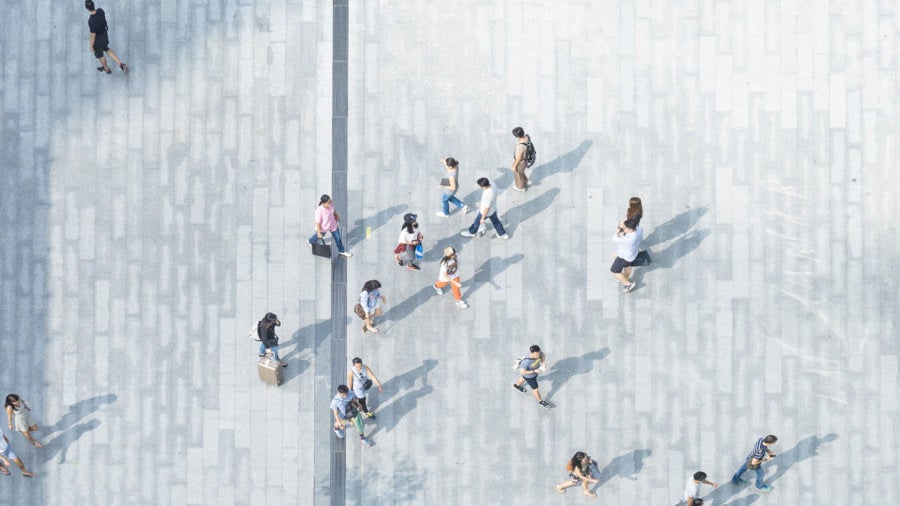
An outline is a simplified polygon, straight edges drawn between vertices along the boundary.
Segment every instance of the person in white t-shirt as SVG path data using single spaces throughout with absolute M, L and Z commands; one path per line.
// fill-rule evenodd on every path
M 478 209 L 479 211 L 472 224 L 468 229 L 461 232 L 461 235 L 465 237 L 474 237 L 477 232 L 479 236 L 484 234 L 483 227 L 486 220 L 490 220 L 495 230 L 497 237 L 504 239 L 509 238 L 502 224 L 497 216 L 496 205 L 496 190 L 492 187 L 488 178 L 482 177 L 477 180 L 477 184 L 482 190 L 482 194 Z
M 438 281 L 433 284 L 433 288 L 438 295 L 443 295 L 443 288 L 450 284 L 455 301 L 457 306 L 464 309 L 470 306 L 463 300 L 460 289 L 461 285 L 458 269 L 459 264 L 455 248 L 447 246 L 444 250 L 444 255 L 441 261 Z
M 632 263 L 637 256 L 639 246 L 643 238 L 643 230 L 637 223 L 636 219 L 629 219 L 620 224 L 612 238 L 617 244 L 617 255 L 610 269 L 617 281 L 622 284 L 622 290 L 629 293 L 637 284 L 630 279 L 632 268 Z
M 420 270 L 420 268 L 416 263 L 416 249 L 423 239 L 423 236 L 419 229 L 419 225 L 417 222 L 417 215 L 412 213 L 407 213 L 404 217 L 404 221 L 398 239 L 398 244 L 394 251 L 395 253 L 395 260 L 399 266 L 405 266 L 411 270 Z M 401 255 L 405 254 L 406 260 L 404 261 Z
M 704 471 L 699 471 L 694 473 L 692 477 L 687 483 L 683 498 L 687 506 L 702 506 L 703 500 L 699 497 L 701 484 L 705 484 L 717 488 L 718 484 L 707 480 L 707 475 Z

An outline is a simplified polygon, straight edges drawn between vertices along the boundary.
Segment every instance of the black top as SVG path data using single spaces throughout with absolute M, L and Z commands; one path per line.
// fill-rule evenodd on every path
M 266 349 L 270 348 L 272 346 L 277 346 L 278 342 L 278 339 L 275 333 L 275 325 L 270 325 L 267 330 L 265 322 L 261 321 L 258 324 L 257 333 L 260 340 Z
M 95 45 L 108 44 L 108 25 L 105 16 L 105 12 L 99 8 L 89 18 L 88 23 L 90 32 L 95 34 Z

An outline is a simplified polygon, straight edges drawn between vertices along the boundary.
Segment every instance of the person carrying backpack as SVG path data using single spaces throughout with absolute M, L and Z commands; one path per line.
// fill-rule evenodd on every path
M 527 135 L 522 127 L 517 127 L 512 130 L 512 134 L 516 137 L 517 142 L 514 154 L 514 160 L 511 169 L 514 173 L 515 180 L 515 184 L 514 188 L 519 191 L 524 192 L 530 184 L 528 178 L 525 173 L 525 169 L 530 167 L 536 162 L 536 151 L 529 135 Z

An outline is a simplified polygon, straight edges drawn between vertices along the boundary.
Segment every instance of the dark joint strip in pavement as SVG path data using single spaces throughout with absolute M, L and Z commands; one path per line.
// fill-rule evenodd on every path
M 348 128 L 347 122 L 348 110 L 348 76 L 349 8 L 348 0 L 333 0 L 332 120 L 332 184 L 331 195 L 344 224 L 349 223 L 346 212 L 347 206 Z M 337 386 L 343 382 L 343 375 L 347 360 L 347 350 L 345 317 L 347 313 L 346 258 L 337 255 L 332 263 L 331 308 L 331 372 L 332 394 L 336 391 Z M 346 502 L 346 439 L 341 440 L 330 436 L 330 505 L 335 506 L 344 506 Z M 348 427 L 347 438 L 355 438 L 355 433 Z M 345 229 L 344 234 L 345 242 L 350 232 Z

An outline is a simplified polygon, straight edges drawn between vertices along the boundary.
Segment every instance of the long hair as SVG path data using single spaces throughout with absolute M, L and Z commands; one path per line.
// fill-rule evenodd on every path
M 586 457 L 586 453 L 578 451 L 580 452 L 576 452 L 567 464 L 566 468 L 569 472 L 573 472 L 576 468 L 580 468 L 583 461 Z
M 369 292 L 376 290 L 382 286 L 378 280 L 370 280 L 365 282 L 362 288 L 362 291 Z
M 331 197 L 327 194 L 323 194 L 320 198 L 319 204 L 318 205 L 320 206 L 330 201 L 331 199 Z
M 5 407 L 12 407 L 14 402 L 16 401 L 20 401 L 21 400 L 19 396 L 15 394 L 8 394 L 5 400 Z
M 417 224 L 416 220 L 411 222 L 406 222 L 401 226 L 401 230 L 406 230 L 408 234 L 409 233 L 411 234 L 415 232 L 415 227 L 413 225 Z
M 626 215 L 626 219 L 632 219 L 636 218 L 639 220 L 642 215 L 642 202 L 640 198 L 636 197 L 632 197 L 629 201 L 629 206 Z

